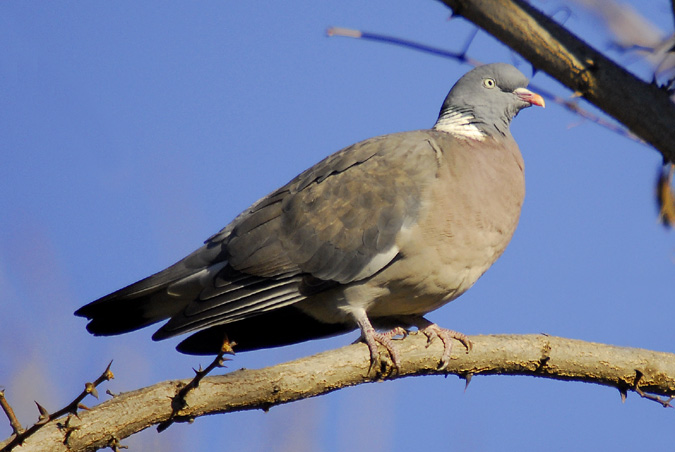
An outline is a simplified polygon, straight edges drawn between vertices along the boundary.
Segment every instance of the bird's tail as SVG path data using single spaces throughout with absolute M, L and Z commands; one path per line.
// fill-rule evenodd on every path
M 182 260 L 164 270 L 92 302 L 76 310 L 75 315 L 90 319 L 86 329 L 92 334 L 105 336 L 121 334 L 139 329 L 166 319 L 181 311 L 199 292 L 203 286 L 203 282 L 228 264 L 226 259 L 212 266 L 211 262 L 218 262 L 221 248 L 205 245 Z

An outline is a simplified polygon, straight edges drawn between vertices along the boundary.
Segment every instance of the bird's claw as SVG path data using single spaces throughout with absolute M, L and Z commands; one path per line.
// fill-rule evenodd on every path
M 393 341 L 396 336 L 402 336 L 403 339 L 408 335 L 408 331 L 402 327 L 397 327 L 383 333 L 373 331 L 372 334 L 363 337 L 363 340 L 369 348 L 370 354 L 370 365 L 368 371 L 369 375 L 375 367 L 380 363 L 380 357 L 378 348 L 378 344 L 382 345 L 387 351 L 391 359 L 396 372 L 400 372 L 400 362 L 399 355 L 393 344 Z
M 456 340 L 462 343 L 466 348 L 468 352 L 472 350 L 472 344 L 468 337 L 462 333 L 444 328 L 432 323 L 423 328 L 421 331 L 427 338 L 427 348 L 435 338 L 439 338 L 444 345 L 444 350 L 440 362 L 438 370 L 443 370 L 448 366 L 453 346 L 453 340 Z

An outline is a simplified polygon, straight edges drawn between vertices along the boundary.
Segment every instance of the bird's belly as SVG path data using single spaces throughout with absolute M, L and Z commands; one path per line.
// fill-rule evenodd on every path
M 413 240 L 401 250 L 404 255 L 373 276 L 360 282 L 338 287 L 312 296 L 294 306 L 318 320 L 328 323 L 351 323 L 353 319 L 351 312 L 364 309 L 370 318 L 412 315 L 423 315 L 438 308 L 460 296 L 471 287 L 499 256 L 511 236 L 500 231 L 475 230 L 458 236 L 435 236 L 435 246 L 419 247 Z M 483 246 L 478 247 L 471 245 L 479 239 Z M 422 237 L 417 231 L 411 230 L 412 234 Z
M 364 310 L 370 318 L 377 318 L 413 315 L 423 315 L 440 307 L 458 297 L 468 290 L 496 259 L 498 253 L 485 252 L 475 255 L 464 253 L 463 259 L 436 253 L 411 256 L 403 260 L 396 261 L 369 279 L 360 282 L 334 288 L 307 298 L 294 306 L 321 322 L 330 323 L 353 323 L 353 311 Z
M 455 299 L 468 290 L 491 264 L 460 266 L 439 263 L 435 266 L 427 261 L 418 263 L 424 271 L 401 278 L 393 277 L 386 283 L 387 292 L 373 299 L 367 309 L 369 316 L 376 317 L 382 317 L 400 315 L 422 315 L 434 310 Z

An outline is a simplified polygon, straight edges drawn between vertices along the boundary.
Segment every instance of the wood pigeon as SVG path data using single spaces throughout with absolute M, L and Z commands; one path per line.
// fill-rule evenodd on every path
M 176 347 L 187 354 L 217 354 L 226 336 L 241 351 L 280 346 L 348 332 L 358 328 L 374 362 L 378 360 L 378 343 L 386 348 L 396 366 L 400 363 L 391 339 L 412 327 L 444 343 L 441 368 L 449 361 L 453 338 L 471 347 L 465 335 L 439 327 L 422 317 L 466 292 L 503 252 L 516 229 L 524 196 L 524 165 L 519 149 L 510 132 L 510 122 L 521 109 L 534 105 L 545 106 L 542 97 L 526 89 L 529 80 L 512 65 L 498 63 L 481 66 L 465 74 L 448 93 L 433 129 L 397 133 L 368 139 L 338 151 L 305 171 L 280 188 L 256 202 L 194 252 L 168 268 L 80 308 L 75 314 L 90 319 L 86 329 L 95 335 L 112 335 L 125 333 L 168 319 L 152 337 L 157 341 L 184 333 L 194 333 Z

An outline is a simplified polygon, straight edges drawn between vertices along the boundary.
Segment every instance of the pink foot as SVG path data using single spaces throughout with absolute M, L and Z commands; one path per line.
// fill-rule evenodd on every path
M 393 338 L 396 336 L 407 336 L 408 332 L 402 327 L 397 327 L 389 331 L 380 333 L 373 329 L 372 334 L 364 336 L 362 336 L 362 340 L 368 345 L 371 357 L 371 361 L 369 369 L 369 373 L 376 365 L 380 360 L 378 346 L 378 344 L 382 345 L 387 351 L 397 372 L 400 371 L 400 360 L 399 355 L 393 343 Z
M 404 337 L 408 335 L 408 331 L 402 327 L 396 327 L 389 331 L 380 333 L 376 331 L 365 314 L 357 318 L 357 323 L 361 330 L 361 339 L 368 346 L 370 354 L 370 365 L 368 371 L 369 375 L 372 370 L 380 361 L 378 344 L 382 345 L 388 352 L 392 361 L 396 371 L 400 371 L 400 361 L 398 353 L 395 348 L 393 342 L 393 338 L 397 336 L 402 336 Z
M 428 322 L 430 323 L 419 330 L 428 337 L 427 346 L 436 338 L 438 338 L 444 343 L 444 351 L 441 357 L 440 365 L 438 369 L 441 370 L 445 369 L 449 363 L 453 345 L 453 340 L 457 340 L 463 344 L 466 348 L 467 352 L 472 350 L 472 342 L 462 333 L 440 327 L 436 324 Z

